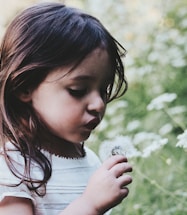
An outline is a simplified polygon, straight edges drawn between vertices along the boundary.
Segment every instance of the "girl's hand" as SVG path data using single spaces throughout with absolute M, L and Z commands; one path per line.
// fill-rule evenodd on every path
M 97 214 L 102 214 L 111 208 L 115 206 L 121 202 L 128 194 L 129 190 L 126 186 L 132 182 L 132 177 L 127 174 L 123 174 L 132 171 L 132 169 L 131 165 L 127 162 L 127 158 L 121 155 L 115 155 L 106 160 L 99 169 L 95 172 L 91 178 L 85 191 L 82 197 L 87 204 L 87 206 L 89 205 L 96 213 Z

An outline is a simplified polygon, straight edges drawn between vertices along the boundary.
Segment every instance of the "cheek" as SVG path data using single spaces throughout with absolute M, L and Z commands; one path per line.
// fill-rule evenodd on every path
M 79 104 L 75 105 L 66 104 L 62 110 L 61 116 L 63 116 L 63 119 L 70 121 L 68 122 L 73 121 L 75 121 L 81 118 L 84 114 L 84 108 L 83 110 L 82 106 L 78 105 Z
M 32 102 L 33 107 L 40 117 L 43 122 L 48 126 L 53 128 L 57 127 L 59 128 L 60 126 L 64 127 L 65 125 L 69 127 L 70 124 L 75 124 L 83 116 L 85 108 L 83 103 L 72 98 L 69 95 L 66 91 L 60 92 L 56 91 L 54 92 L 51 88 L 50 90 L 46 90 L 46 92 L 42 91 L 42 93 L 41 94 L 39 90 L 34 94 Z
M 35 111 L 39 117 L 45 124 L 49 124 L 53 123 L 59 119 L 61 118 L 59 114 L 61 114 L 63 112 L 61 106 L 55 100 L 48 98 L 50 99 L 44 99 L 47 97 L 38 97 L 36 101 L 36 99 L 34 100 L 33 101 L 32 105 Z
M 76 122 L 76 121 L 80 120 L 81 116 L 83 115 L 83 111 L 82 106 L 81 106 L 77 104 L 71 104 L 67 101 L 64 101 L 64 102 L 51 105 L 47 108 L 46 107 L 45 112 L 41 113 L 44 115 L 45 113 L 45 118 L 51 123 L 59 125 L 64 125 L 68 126 L 70 124 L 75 124 Z

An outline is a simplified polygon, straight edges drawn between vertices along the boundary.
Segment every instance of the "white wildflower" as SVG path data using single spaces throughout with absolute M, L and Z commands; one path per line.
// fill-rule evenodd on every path
M 164 108 L 165 107 L 165 103 L 168 103 L 174 101 L 177 97 L 178 96 L 174 93 L 165 93 L 153 99 L 147 107 L 147 110 L 160 110 Z
M 119 114 L 120 115 L 116 115 L 116 116 L 111 118 L 110 120 L 110 124 L 114 127 L 116 126 L 120 126 L 124 119 L 123 115 Z
M 162 148 L 166 143 L 167 145 L 168 140 L 167 138 L 161 139 L 163 138 L 159 135 L 154 133 L 146 132 L 141 132 L 136 134 L 133 140 L 133 144 L 140 149 L 138 150 L 141 151 L 141 157 L 147 157 L 151 155 L 151 153 Z
M 134 204 L 133 207 L 135 210 L 138 210 L 142 208 L 142 205 L 140 204 Z
M 142 157 L 147 157 L 151 155 L 151 153 L 162 148 L 162 146 L 163 146 L 168 143 L 168 139 L 167 138 L 163 138 L 165 139 L 155 140 L 150 144 L 150 145 L 143 149 L 142 153 Z
M 171 132 L 173 128 L 173 125 L 169 123 L 168 123 L 164 125 L 159 129 L 159 134 L 161 135 L 165 135 Z
M 178 147 L 184 147 L 182 148 L 187 149 L 187 131 L 186 129 L 183 133 L 177 136 L 178 141 L 176 145 Z
M 108 105 L 106 114 L 108 115 L 106 116 L 112 116 L 119 112 L 119 110 L 122 110 L 128 107 L 128 102 L 124 100 L 120 100 L 122 101 L 118 101 L 118 102 L 114 104 L 115 103 L 110 103 L 112 104 Z
M 157 139 L 160 139 L 160 136 L 157 134 L 149 132 L 140 132 L 138 133 L 134 136 L 134 137 L 133 141 L 134 145 L 138 145 L 143 143 L 146 144 L 147 144 L 147 141 L 149 145 L 150 141 Z
M 171 64 L 172 66 L 178 68 L 186 66 L 186 61 L 182 56 L 181 58 L 177 58 L 172 61 Z
M 134 120 L 134 121 L 128 123 L 127 128 L 128 131 L 132 131 L 138 128 L 141 124 L 142 123 L 138 120 Z
M 183 113 L 187 111 L 187 108 L 184 106 L 177 106 L 173 107 L 168 110 L 169 114 L 173 115 L 177 115 Z
M 172 164 L 172 160 L 173 159 L 170 158 L 166 159 L 166 163 L 167 165 L 171 165 Z

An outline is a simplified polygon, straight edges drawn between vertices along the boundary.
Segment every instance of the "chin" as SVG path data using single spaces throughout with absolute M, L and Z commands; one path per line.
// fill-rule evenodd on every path
M 65 137 L 63 139 L 69 142 L 71 142 L 75 144 L 76 144 L 86 141 L 89 137 L 91 133 L 92 132 L 83 132 L 79 134 L 73 136 L 72 134 L 70 137 L 71 138 Z
M 81 138 L 78 138 L 74 141 L 72 142 L 76 143 L 80 143 L 85 141 L 89 138 L 90 134 L 90 132 L 88 136 L 88 134 L 80 137 Z

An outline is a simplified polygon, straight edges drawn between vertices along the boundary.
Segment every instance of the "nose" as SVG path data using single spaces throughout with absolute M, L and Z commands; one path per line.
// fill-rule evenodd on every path
M 106 107 L 106 103 L 101 96 L 100 93 L 96 92 L 92 93 L 89 98 L 88 111 L 94 113 L 102 113 L 100 114 L 104 113 Z

